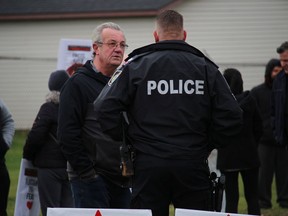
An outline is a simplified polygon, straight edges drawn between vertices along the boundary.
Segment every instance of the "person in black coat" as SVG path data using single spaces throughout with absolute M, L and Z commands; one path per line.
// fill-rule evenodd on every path
M 258 142 L 262 134 L 262 121 L 255 99 L 251 96 L 249 91 L 243 92 L 243 82 L 241 74 L 239 71 L 233 68 L 229 68 L 224 71 L 224 76 L 239 104 L 243 111 L 243 124 L 241 132 L 235 136 L 231 138 L 231 145 L 224 148 L 218 149 L 217 167 L 226 177 L 226 212 L 233 213 L 237 213 L 238 209 L 239 194 L 238 183 L 238 175 L 241 174 L 244 185 L 244 192 L 248 207 L 248 214 L 260 215 L 260 210 L 258 202 L 258 179 L 259 159 L 257 149 Z
M 278 184 L 282 185 L 281 190 L 278 195 L 277 200 L 280 207 L 284 208 L 288 208 L 288 182 L 287 167 L 288 159 L 287 155 L 288 143 L 288 101 L 287 97 L 288 93 L 288 41 L 284 41 L 277 49 L 277 53 L 278 53 L 282 69 L 277 75 L 274 80 L 273 83 L 271 100 L 272 100 L 271 104 L 272 106 L 271 110 L 273 134 L 277 144 L 279 146 L 283 149 L 283 152 L 286 152 L 286 156 L 282 162 L 282 166 L 287 168 L 282 173 L 282 182 Z
M 31 130 L 29 131 L 23 151 L 23 157 L 32 161 L 34 165 L 38 168 L 38 186 L 42 215 L 46 216 L 47 212 L 47 207 L 73 207 L 73 199 L 67 172 L 66 170 L 67 162 L 61 150 L 57 140 L 58 114 L 60 90 L 69 77 L 65 70 L 61 70 L 51 73 L 48 84 L 50 91 L 46 97 L 46 102 L 41 107 L 34 122 Z
M 272 89 L 273 81 L 276 76 L 281 70 L 281 65 L 279 59 L 270 59 L 266 66 L 265 75 L 265 81 L 261 84 L 251 89 L 251 95 L 255 98 L 259 108 L 262 117 L 263 123 L 263 134 L 259 142 L 258 151 L 261 165 L 259 171 L 259 202 L 260 208 L 268 209 L 272 207 L 271 197 L 272 197 L 271 189 L 274 175 L 275 173 L 275 180 L 277 192 L 277 200 L 281 200 L 287 193 L 288 196 L 288 190 L 285 191 L 285 176 L 288 176 L 288 169 L 282 164 L 286 164 L 288 159 L 288 151 L 285 151 L 285 147 L 278 144 L 274 138 L 273 133 L 271 121 L 271 101 Z

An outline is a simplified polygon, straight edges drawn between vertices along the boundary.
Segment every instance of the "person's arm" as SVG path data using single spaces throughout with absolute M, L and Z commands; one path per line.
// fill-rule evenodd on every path
M 263 134 L 263 123 L 262 116 L 261 116 L 259 108 L 255 99 L 252 96 L 252 98 L 255 103 L 255 110 L 253 118 L 253 122 L 254 126 L 253 129 L 255 140 L 258 147 L 258 145 L 259 141 Z
M 53 111 L 55 110 L 51 109 L 51 104 L 45 103 L 40 107 L 40 108 L 38 113 L 33 123 L 32 127 L 27 136 L 27 137 L 23 150 L 23 158 L 33 161 L 35 158 L 35 156 L 40 150 L 48 138 L 49 130 L 52 123 L 51 120 L 51 112 L 55 112 Z
M 235 98 L 231 92 L 229 87 L 227 83 L 222 75 L 219 71 L 216 72 L 216 76 L 210 78 L 209 69 L 208 71 L 208 78 L 210 85 L 209 89 L 210 89 L 211 104 L 212 106 L 211 115 L 210 138 L 211 142 L 215 145 L 216 148 L 220 148 L 225 146 L 231 144 L 232 140 L 231 138 L 235 135 L 240 132 L 242 125 L 242 111 L 238 103 Z M 215 74 L 214 72 L 210 74 Z
M 14 125 L 14 121 L 11 114 L 6 106 L 2 100 L 0 98 L 0 128 L 1 132 L 0 137 L 0 159 L 3 159 L 8 149 L 11 147 L 13 138 L 15 131 Z
M 85 96 L 80 89 L 86 87 L 74 83 L 73 79 L 69 79 L 62 90 L 60 95 L 60 99 L 58 119 L 58 138 L 61 149 L 65 157 L 68 161 L 74 170 L 78 175 L 83 177 L 94 173 L 93 164 L 89 157 L 86 149 L 82 142 L 82 128 L 88 104 Z
M 102 131 L 112 137 L 114 140 L 121 141 L 123 137 L 122 125 L 123 117 L 123 112 L 127 111 L 127 107 L 129 106 L 129 96 L 130 98 L 128 83 L 129 85 L 129 70 L 126 68 L 111 84 L 105 86 L 97 98 L 94 103 L 94 109 L 97 116 L 97 120 L 100 124 Z M 131 93 L 131 88 L 130 91 Z

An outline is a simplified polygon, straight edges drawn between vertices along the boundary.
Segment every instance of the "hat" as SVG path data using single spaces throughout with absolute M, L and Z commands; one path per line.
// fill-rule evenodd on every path
M 277 51 L 278 54 L 280 54 L 287 50 L 288 50 L 288 41 L 286 41 L 279 46 L 281 47 L 278 47 L 276 51 Z
M 51 73 L 50 76 L 49 80 L 48 85 L 50 91 L 60 91 L 65 82 L 67 81 L 69 77 L 66 71 L 64 70 L 58 70 L 56 71 Z
M 241 73 L 237 69 L 233 68 L 228 68 L 224 70 L 223 75 L 227 82 L 230 87 L 231 90 L 234 95 L 237 95 L 242 93 L 243 91 L 243 81 Z

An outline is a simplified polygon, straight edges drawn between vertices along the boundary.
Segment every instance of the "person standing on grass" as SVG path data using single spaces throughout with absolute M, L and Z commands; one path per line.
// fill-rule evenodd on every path
M 80 208 L 129 208 L 131 193 L 129 189 L 130 183 L 130 178 L 122 176 L 120 165 L 120 147 L 123 142 L 117 142 L 101 132 L 99 125 L 94 116 L 93 103 L 118 66 L 122 63 L 125 50 L 128 47 L 124 33 L 120 26 L 110 22 L 101 24 L 94 30 L 92 38 L 93 55 L 93 59 L 89 60 L 81 67 L 80 66 L 67 82 L 61 93 L 60 99 L 58 136 L 60 145 L 64 154 L 68 161 L 67 167 L 69 178 L 71 183 L 75 207 Z
M 275 180 L 277 191 L 277 197 L 278 197 L 283 186 L 282 182 L 283 174 L 287 173 L 288 171 L 284 165 L 288 157 L 288 152 L 284 150 L 285 149 L 277 144 L 273 135 L 272 127 L 271 122 L 271 98 L 273 81 L 276 76 L 282 69 L 279 59 L 270 59 L 266 65 L 265 75 L 264 77 L 265 79 L 263 83 L 251 89 L 251 94 L 255 99 L 258 105 L 261 115 L 263 122 L 263 134 L 259 142 L 258 150 L 260 162 L 261 165 L 259 169 L 259 202 L 260 208 L 265 209 L 272 208 L 272 193 L 271 193 L 273 178 L 275 175 Z
M 168 216 L 170 202 L 177 208 L 205 210 L 209 209 L 210 184 L 207 158 L 211 150 L 209 143 L 221 146 L 228 144 L 229 137 L 240 130 L 242 119 L 242 112 L 217 66 L 207 58 L 198 50 L 185 42 L 186 32 L 183 27 L 183 16 L 174 10 L 165 10 L 156 17 L 156 29 L 154 33 L 155 43 L 137 49 L 128 55 L 128 60 L 121 70 L 116 72 L 94 103 L 94 108 L 96 112 L 96 118 L 99 122 L 102 130 L 117 140 L 121 140 L 123 134 L 120 126 L 123 112 L 127 112 L 129 124 L 128 129 L 128 137 L 136 152 L 136 156 L 134 165 L 135 171 L 132 188 L 132 208 L 143 209 L 152 209 L 153 216 Z
M 281 208 L 288 208 L 288 167 L 287 169 L 288 159 L 287 155 L 288 147 L 288 41 L 281 44 L 277 49 L 277 53 L 279 54 L 282 69 L 275 78 L 273 82 L 272 93 L 272 125 L 275 139 L 278 146 L 282 148 L 284 154 L 285 152 L 287 157 L 284 157 L 282 162 L 283 170 L 281 173 L 281 182 L 277 183 L 282 186 L 276 190 L 278 195 L 277 202 Z
M 12 116 L 7 107 L 1 99 L 0 100 L 0 183 L 0 216 L 7 216 L 7 212 L 6 212 L 8 200 L 9 191 L 10 187 L 10 178 L 9 173 L 6 166 L 5 159 L 5 155 L 9 148 L 11 147 L 13 138 L 15 132 L 14 123 Z
M 64 70 L 58 70 L 51 73 L 49 78 L 48 85 L 50 92 L 47 94 L 45 103 L 42 104 L 36 117 L 32 127 L 28 134 L 23 150 L 23 158 L 31 161 L 38 169 L 37 173 L 38 181 L 38 188 L 41 207 L 42 216 L 47 216 L 47 207 L 73 207 L 73 201 L 70 183 L 69 182 L 66 167 L 67 161 L 61 150 L 57 140 L 58 115 L 60 91 L 63 86 L 69 77 L 67 72 Z
M 238 213 L 239 191 L 239 185 L 238 181 L 240 173 L 242 178 L 244 187 L 244 193 L 248 208 L 248 214 L 256 215 L 260 215 L 260 210 L 258 200 L 258 172 L 260 164 L 257 148 L 263 130 L 262 123 L 262 119 L 255 99 L 251 96 L 250 91 L 243 91 L 243 82 L 241 74 L 236 68 L 227 68 L 223 74 L 232 92 L 235 96 L 243 112 L 243 123 L 242 130 L 230 139 L 232 144 L 224 148 L 218 150 L 217 167 L 225 176 L 226 213 Z

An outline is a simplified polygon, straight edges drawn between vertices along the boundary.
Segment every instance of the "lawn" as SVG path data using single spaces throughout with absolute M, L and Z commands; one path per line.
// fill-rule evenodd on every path
M 8 216 L 10 216 L 14 215 L 14 213 L 15 197 L 17 188 L 19 171 L 21 158 L 22 158 L 22 151 L 25 140 L 27 135 L 27 131 L 16 131 L 13 142 L 13 146 L 12 147 L 8 152 L 6 156 L 6 162 L 9 170 L 11 182 L 10 189 L 8 204 Z M 268 210 L 262 210 L 262 214 L 265 216 L 288 216 L 288 209 L 283 209 L 278 207 L 278 204 L 276 204 L 275 186 L 273 183 L 273 195 L 272 193 L 273 201 L 273 208 Z M 240 180 L 240 194 L 239 209 L 239 213 L 246 214 L 247 214 L 246 200 L 244 199 L 242 182 Z M 173 208 L 171 205 L 170 216 L 173 216 Z

